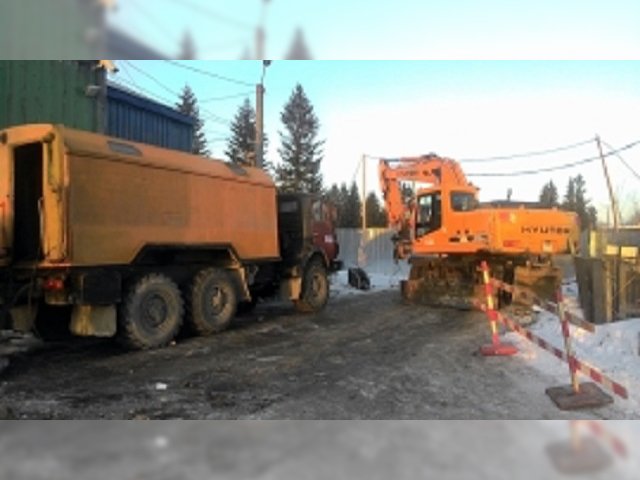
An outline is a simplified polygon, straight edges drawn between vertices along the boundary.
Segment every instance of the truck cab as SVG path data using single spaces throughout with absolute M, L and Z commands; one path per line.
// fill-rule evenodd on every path
M 335 208 L 330 204 L 317 195 L 298 193 L 294 194 L 278 194 L 278 228 L 281 256 L 284 264 L 288 266 L 298 265 L 303 263 L 314 255 L 320 256 L 327 269 L 333 271 L 339 269 L 341 265 L 337 260 L 339 249 L 335 229 Z

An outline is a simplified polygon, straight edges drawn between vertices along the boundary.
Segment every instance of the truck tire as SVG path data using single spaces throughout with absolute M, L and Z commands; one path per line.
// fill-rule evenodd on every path
M 230 322 L 235 315 L 238 303 L 236 290 L 233 280 L 225 270 L 214 268 L 209 268 L 200 271 L 194 278 L 189 290 L 187 306 L 188 310 L 187 323 L 193 333 L 204 336 L 219 332 L 227 328 Z
M 164 346 L 173 340 L 182 325 L 184 311 L 182 297 L 178 286 L 167 276 L 160 274 L 147 274 L 131 284 L 121 305 L 118 314 L 118 335 L 120 342 L 128 348 L 137 349 L 149 349 Z
M 294 301 L 294 305 L 297 310 L 304 313 L 314 313 L 323 309 L 328 301 L 329 295 L 329 282 L 326 269 L 323 263 L 318 259 L 313 259 L 306 267 L 303 275 L 300 299 Z

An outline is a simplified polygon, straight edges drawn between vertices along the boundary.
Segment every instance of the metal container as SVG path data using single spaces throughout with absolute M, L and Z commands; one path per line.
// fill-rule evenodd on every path
M 125 139 L 188 152 L 192 151 L 194 127 L 194 119 L 171 108 L 111 84 L 107 88 L 107 111 L 106 134 Z

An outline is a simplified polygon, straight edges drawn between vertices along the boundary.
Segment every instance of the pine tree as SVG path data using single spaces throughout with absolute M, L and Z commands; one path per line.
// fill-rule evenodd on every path
M 570 178 L 568 182 L 567 187 L 563 201 L 562 205 L 563 209 L 570 211 L 576 211 L 576 195 L 575 182 L 573 178 Z
M 338 211 L 340 216 L 339 215 L 340 226 L 343 228 L 348 228 L 358 223 L 358 220 L 353 218 L 352 212 L 349 209 L 349 188 L 346 183 L 342 182 L 340 185 L 340 207 Z
M 337 184 L 334 183 L 324 194 L 325 199 L 335 207 L 337 212 L 338 219 L 337 226 L 339 226 L 341 214 L 342 214 L 342 207 L 341 202 L 340 189 Z
M 582 229 L 589 229 L 595 226 L 597 218 L 597 212 L 595 208 L 590 205 L 590 201 L 587 197 L 586 188 L 586 183 L 582 175 L 578 174 L 574 179 L 574 180 L 576 211 L 579 216 Z
M 317 193 L 322 190 L 322 176 L 320 172 L 320 167 L 323 156 L 322 147 L 324 142 L 316 140 L 319 128 L 319 121 L 309 100 L 300 84 L 297 84 L 281 114 L 281 119 L 285 128 L 284 132 L 280 131 L 281 147 L 278 151 L 282 162 L 276 167 L 276 179 L 281 190 L 287 192 L 306 192 Z
M 587 197 L 586 188 L 586 184 L 583 175 L 579 174 L 575 177 L 570 177 L 562 206 L 563 209 L 577 213 L 582 230 L 590 229 L 596 226 L 597 220 L 597 209 L 591 205 L 590 201 Z
M 370 192 L 366 199 L 366 225 L 370 228 L 383 228 L 387 227 L 387 216 L 385 211 L 382 207 L 377 195 L 373 192 Z
M 249 100 L 247 99 L 240 105 L 231 125 L 231 136 L 228 141 L 225 153 L 230 162 L 245 164 L 252 164 L 255 154 L 256 124 L 256 114 Z M 263 160 L 265 159 L 265 155 L 268 143 L 267 135 L 263 133 Z M 268 169 L 268 162 L 264 161 L 265 169 Z
M 362 224 L 362 204 L 358 187 L 354 180 L 348 190 L 345 200 L 345 228 L 360 228 Z
M 540 195 L 539 203 L 546 207 L 553 207 L 558 206 L 559 200 L 558 195 L 558 191 L 556 186 L 551 179 L 547 184 L 544 185 Z
M 210 152 L 209 151 L 204 130 L 204 124 L 200 117 L 199 106 L 198 108 L 197 99 L 193 91 L 189 85 L 185 85 L 180 95 L 179 101 L 176 105 L 177 109 L 182 113 L 191 117 L 194 121 L 194 127 L 192 145 L 192 153 L 204 156 L 208 156 Z

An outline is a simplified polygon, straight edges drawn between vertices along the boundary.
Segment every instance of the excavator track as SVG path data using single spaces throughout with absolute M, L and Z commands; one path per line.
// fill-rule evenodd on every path
M 515 296 L 506 292 L 495 292 L 496 305 L 527 310 L 534 304 L 534 298 L 545 300 L 552 300 L 561 281 L 561 271 L 549 262 L 533 263 L 521 257 L 483 257 L 475 256 L 443 257 L 414 257 L 410 259 L 411 268 L 408 279 L 401 282 L 401 295 L 406 301 L 430 306 L 463 309 L 474 309 L 474 300 L 485 295 L 479 266 L 482 260 L 487 261 L 492 277 L 518 287 L 518 292 Z
M 457 259 L 433 257 L 412 257 L 410 261 L 411 267 L 408 279 L 401 282 L 401 295 L 407 301 L 431 306 L 464 309 L 473 309 L 473 299 L 475 294 L 476 286 L 474 271 L 476 266 L 466 259 L 457 258 Z

